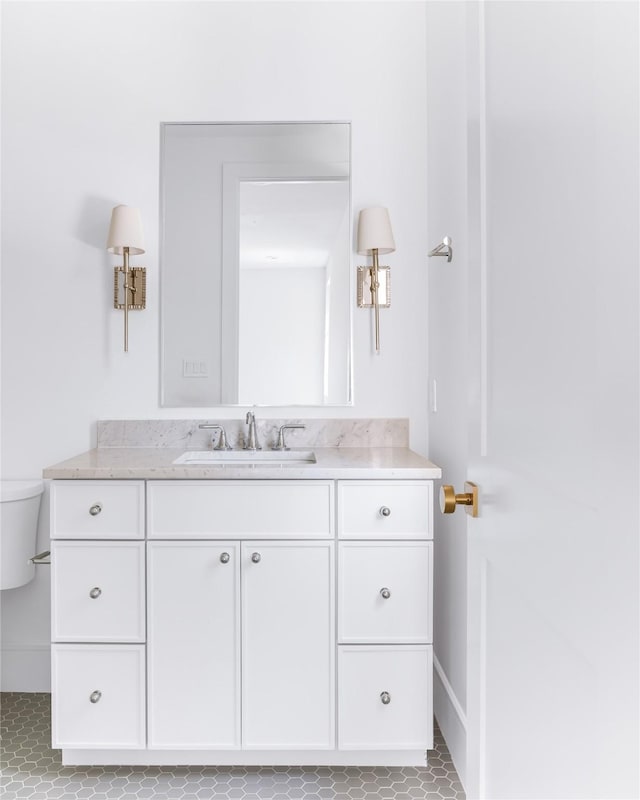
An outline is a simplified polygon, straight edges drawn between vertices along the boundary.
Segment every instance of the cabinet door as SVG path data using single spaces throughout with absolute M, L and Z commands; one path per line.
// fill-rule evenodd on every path
M 148 546 L 148 734 L 150 747 L 159 748 L 219 749 L 237 747 L 239 743 L 239 543 L 210 542 L 149 542 Z
M 242 547 L 243 638 L 242 691 L 243 748 L 248 749 L 260 748 L 279 749 L 326 749 L 334 747 L 335 687 L 334 592 L 334 550 L 332 542 L 255 542 L 245 542 Z

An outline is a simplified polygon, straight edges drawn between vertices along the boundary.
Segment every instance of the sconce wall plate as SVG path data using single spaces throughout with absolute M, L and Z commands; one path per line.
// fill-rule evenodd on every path
M 359 266 L 357 269 L 357 306 L 360 308 L 371 308 L 375 305 L 371 288 L 373 273 L 373 267 L 367 267 Z M 379 307 L 384 308 L 390 307 L 391 298 L 390 277 L 390 268 L 387 266 L 378 266 L 378 303 Z
M 128 310 L 144 310 L 146 307 L 146 267 L 129 267 L 129 285 Z M 120 310 L 125 309 L 124 297 L 125 271 L 123 266 L 118 267 L 114 267 L 114 308 Z

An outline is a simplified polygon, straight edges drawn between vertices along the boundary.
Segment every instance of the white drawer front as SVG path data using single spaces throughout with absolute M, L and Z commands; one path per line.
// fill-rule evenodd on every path
M 339 481 L 338 486 L 338 531 L 341 538 L 354 539 L 365 538 L 399 539 L 432 538 L 432 501 L 433 485 L 431 481 Z
M 328 538 L 333 536 L 333 483 L 329 481 L 153 481 L 148 483 L 148 534 L 150 538 L 230 538 L 234 537 L 267 538 Z
M 115 748 L 120 749 L 141 748 L 145 747 L 144 645 L 54 645 L 52 653 L 52 739 L 54 748 Z
M 432 608 L 433 542 L 340 542 L 339 547 L 339 593 L 338 608 L 339 641 L 343 642 L 382 643 L 430 643 L 432 639 Z
M 64 539 L 144 539 L 144 481 L 82 481 L 70 480 L 68 481 L 53 481 L 51 489 L 51 538 Z
M 52 638 L 57 641 L 112 642 L 128 642 L 145 641 L 145 623 L 144 574 L 145 562 L 143 542 L 93 542 L 57 541 L 52 544 L 52 585 L 53 595 Z
M 344 645 L 339 647 L 339 748 L 345 750 L 385 750 L 430 749 L 433 745 L 432 672 L 432 646 L 368 646 Z

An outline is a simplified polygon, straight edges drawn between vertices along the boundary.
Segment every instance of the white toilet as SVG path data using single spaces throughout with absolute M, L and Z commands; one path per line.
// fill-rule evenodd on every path
M 35 574 L 35 566 L 30 559 L 36 554 L 36 541 L 40 503 L 44 487 L 42 480 L 1 480 L 0 485 L 0 590 L 16 588 L 25 584 L 32 580 Z

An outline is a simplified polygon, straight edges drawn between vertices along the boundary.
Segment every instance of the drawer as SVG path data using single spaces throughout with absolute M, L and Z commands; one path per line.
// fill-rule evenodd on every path
M 430 643 L 432 639 L 432 623 L 433 542 L 340 542 L 339 547 L 339 561 L 338 634 L 340 642 L 384 643 Z
M 341 538 L 353 539 L 366 538 L 382 538 L 421 539 L 432 538 L 432 505 L 433 485 L 432 481 L 339 481 L 338 486 L 338 533 Z
M 151 481 L 147 486 L 148 532 L 149 538 L 220 538 L 247 537 L 252 538 L 328 538 L 334 536 L 333 485 L 332 481 Z
M 433 748 L 432 646 L 383 646 L 343 645 L 338 648 L 339 678 L 338 708 L 339 720 L 339 750 L 400 750 L 429 749 Z
M 139 642 L 145 639 L 145 559 L 143 542 L 91 542 L 57 541 L 52 543 L 52 638 L 57 641 L 112 642 Z
M 54 748 L 115 748 L 120 749 L 141 748 L 145 747 L 144 645 L 54 645 L 52 652 L 52 742 Z
M 80 481 L 52 481 L 51 492 L 51 539 L 144 539 L 144 481 Z

